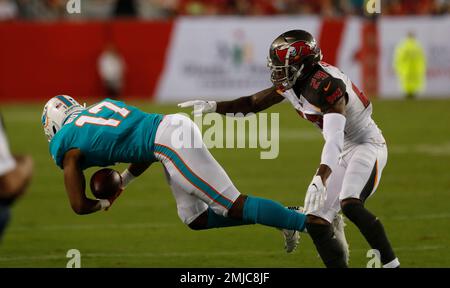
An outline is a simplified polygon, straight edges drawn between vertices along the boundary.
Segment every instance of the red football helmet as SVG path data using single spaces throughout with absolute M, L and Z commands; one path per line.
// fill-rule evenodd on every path
M 268 60 L 268 66 L 271 70 L 271 82 L 278 88 L 284 90 L 290 89 L 296 83 L 297 79 L 301 79 L 308 75 L 314 65 L 322 59 L 322 54 L 320 49 L 317 45 L 317 42 L 311 34 L 303 30 L 291 30 L 280 35 L 271 44 Z

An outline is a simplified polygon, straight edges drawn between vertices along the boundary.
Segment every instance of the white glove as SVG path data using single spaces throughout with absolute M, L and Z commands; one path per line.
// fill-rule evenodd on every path
M 178 104 L 178 107 L 183 108 L 190 107 L 194 107 L 193 111 L 193 115 L 195 116 L 199 116 L 203 114 L 214 112 L 216 111 L 217 104 L 216 101 L 215 101 L 194 100 L 190 101 L 189 101 Z
M 96 199 L 99 201 L 100 209 L 101 210 L 106 210 L 111 206 L 111 202 L 109 200 L 105 199 Z
M 316 175 L 317 176 L 314 176 L 312 181 L 308 188 L 305 199 L 304 208 L 305 210 L 305 214 L 308 214 L 314 211 L 318 211 L 319 210 L 324 206 L 327 196 L 326 188 L 324 185 L 320 176 Z

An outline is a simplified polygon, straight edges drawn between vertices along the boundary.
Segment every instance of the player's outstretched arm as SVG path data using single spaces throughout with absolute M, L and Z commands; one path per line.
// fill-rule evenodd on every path
M 65 185 L 71 206 L 75 213 L 81 215 L 88 214 L 108 208 L 111 203 L 107 200 L 95 200 L 87 198 L 85 193 L 86 183 L 85 178 L 80 163 L 83 156 L 79 149 L 71 149 L 64 156 L 63 164 Z
M 252 95 L 239 98 L 229 101 L 224 101 L 220 102 L 212 101 L 194 100 L 181 103 L 178 106 L 182 108 L 190 107 L 194 107 L 193 115 L 199 115 L 205 113 L 216 112 L 221 114 L 234 113 L 241 113 L 246 114 L 251 112 L 256 113 L 266 109 L 284 100 L 284 97 L 280 95 L 275 87 L 271 87 L 261 91 Z
M 276 88 L 273 86 L 269 88 L 249 96 L 243 97 L 230 101 L 217 102 L 217 113 L 223 114 L 230 113 L 241 113 L 246 114 L 251 112 L 256 113 L 264 110 L 284 100 L 284 97 L 278 93 Z

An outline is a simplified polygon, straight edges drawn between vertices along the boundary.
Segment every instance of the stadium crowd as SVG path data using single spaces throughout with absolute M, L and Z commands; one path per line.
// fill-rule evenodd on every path
M 68 14 L 66 10 L 67 0 L 0 0 L 0 20 L 22 19 L 39 20 L 54 20 L 68 18 L 95 19 L 108 19 L 112 17 L 136 17 L 145 19 L 168 18 L 184 15 L 192 15 L 196 16 L 207 15 L 304 15 L 312 14 L 334 17 L 350 15 L 365 15 L 365 0 L 80 0 L 82 12 L 78 14 Z M 381 0 L 382 15 L 438 15 L 450 13 L 450 0 L 391 0 L 387 1 Z

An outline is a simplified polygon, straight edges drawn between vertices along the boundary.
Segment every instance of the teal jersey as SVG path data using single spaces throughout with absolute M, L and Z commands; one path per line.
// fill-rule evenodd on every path
M 54 160 L 59 167 L 63 168 L 63 161 L 65 153 L 71 149 L 79 148 L 84 157 L 81 164 L 83 169 L 95 166 L 103 167 L 113 165 L 117 163 L 132 163 L 151 162 L 156 161 L 154 154 L 154 140 L 157 129 L 163 117 L 161 114 L 151 114 L 143 112 L 135 107 L 129 106 L 122 102 L 108 99 L 102 101 L 70 116 L 66 121 L 64 126 L 55 135 L 50 143 L 50 152 Z

